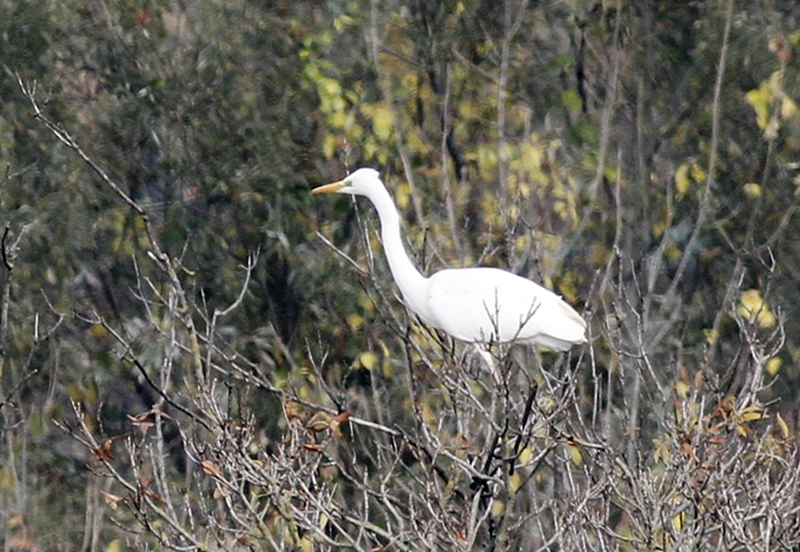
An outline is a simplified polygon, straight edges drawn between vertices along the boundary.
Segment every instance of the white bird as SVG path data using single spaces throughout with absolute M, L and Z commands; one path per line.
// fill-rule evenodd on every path
M 444 269 L 427 278 L 420 273 L 406 253 L 401 237 L 398 212 L 390 195 L 376 170 L 362 167 L 340 181 L 315 188 L 311 194 L 336 193 L 366 196 L 373 204 L 379 215 L 383 245 L 391 272 L 407 307 L 428 324 L 445 332 L 458 340 L 479 345 L 516 342 L 543 346 L 553 350 L 566 351 L 573 345 L 586 342 L 585 332 L 586 324 L 582 317 L 559 296 L 530 280 L 500 269 L 485 267 Z

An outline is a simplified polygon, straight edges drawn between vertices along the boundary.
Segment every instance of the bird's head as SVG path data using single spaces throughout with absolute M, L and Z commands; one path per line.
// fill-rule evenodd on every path
M 379 177 L 378 171 L 370 168 L 362 168 L 353 172 L 344 179 L 340 181 L 314 188 L 311 192 L 313 195 L 325 193 L 337 193 L 357 195 L 371 196 L 373 190 L 379 189 L 384 187 Z

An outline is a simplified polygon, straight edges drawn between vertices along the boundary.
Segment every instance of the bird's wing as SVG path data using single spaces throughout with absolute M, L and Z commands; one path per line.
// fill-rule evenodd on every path
M 431 276 L 429 292 L 430 312 L 435 320 L 433 324 L 459 340 L 471 342 L 493 342 L 528 341 L 556 349 L 566 349 L 572 344 L 584 341 L 585 324 L 582 318 L 557 295 L 531 281 L 502 270 L 489 268 L 446 269 Z

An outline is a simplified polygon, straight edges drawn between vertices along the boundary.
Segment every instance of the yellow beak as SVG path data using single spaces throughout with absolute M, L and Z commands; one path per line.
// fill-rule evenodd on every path
M 341 189 L 346 185 L 344 180 L 339 181 L 314 188 L 311 192 L 312 195 L 337 192 Z

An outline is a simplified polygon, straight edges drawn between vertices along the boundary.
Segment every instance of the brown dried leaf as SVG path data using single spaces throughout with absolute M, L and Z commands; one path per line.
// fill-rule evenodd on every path
M 328 413 L 321 411 L 315 414 L 308 422 L 305 428 L 311 431 L 317 433 L 330 429 L 333 418 Z
M 96 459 L 110 462 L 115 459 L 111 452 L 111 447 L 113 443 L 113 439 L 109 438 L 104 441 L 101 445 L 94 450 L 94 455 Z
M 333 422 L 334 421 L 339 424 L 343 423 L 348 420 L 353 416 L 353 412 L 344 412 L 333 418 Z
M 144 422 L 149 418 L 156 415 L 167 419 L 171 419 L 171 416 L 155 407 L 147 411 L 134 416 L 129 414 L 127 416 L 133 424 Z
M 730 419 L 731 414 L 733 413 L 735 404 L 735 400 L 733 396 L 729 395 L 724 397 L 720 400 L 718 405 L 712 415 L 712 418 L 719 417 L 726 421 Z
M 331 419 L 329 426 L 335 433 L 336 436 L 342 437 L 342 434 L 340 430 L 340 424 L 346 421 L 354 415 L 350 412 L 344 412 Z
M 101 491 L 102 496 L 103 495 L 105 503 L 113 510 L 115 510 L 118 508 L 118 504 L 123 498 L 123 497 L 116 495 L 103 491 Z
M 154 500 L 163 504 L 166 504 L 165 500 L 156 493 L 152 491 L 148 490 L 145 490 L 144 493 L 146 496 L 151 498 Z
M 227 497 L 231 495 L 232 491 L 228 488 L 217 482 L 213 495 L 214 498 L 217 499 Z
M 132 425 L 141 431 L 142 435 L 146 435 L 149 430 L 155 426 L 155 422 L 141 421 L 139 422 L 132 422 Z
M 694 459 L 695 456 L 693 448 L 690 441 L 688 439 L 681 441 L 681 449 L 684 454 L 687 458 Z
M 152 22 L 152 16 L 150 12 L 146 9 L 142 9 L 133 14 L 133 22 L 135 27 L 144 27 L 150 25 Z
M 211 477 L 219 477 L 221 472 L 217 465 L 213 461 L 209 460 L 204 460 L 201 462 L 201 466 L 203 473 Z
M 303 422 L 304 414 L 302 407 L 299 403 L 292 401 L 288 401 L 284 406 L 284 408 L 287 419 L 290 423 L 296 420 Z

